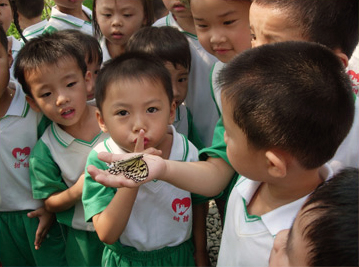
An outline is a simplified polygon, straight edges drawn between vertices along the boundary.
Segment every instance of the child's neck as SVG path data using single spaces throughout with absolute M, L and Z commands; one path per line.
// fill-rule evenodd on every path
M 83 141 L 90 142 L 99 134 L 101 130 L 100 130 L 96 117 L 96 107 L 88 105 L 87 105 L 85 110 L 81 117 L 81 119 L 76 123 L 70 126 L 65 126 L 67 127 L 60 125 L 60 126 L 63 130 L 75 138 Z
M 180 27 L 185 31 L 194 35 L 198 35 L 196 34 L 195 25 L 193 19 L 193 17 L 183 17 L 185 18 L 175 17 L 173 14 L 173 16 L 177 22 Z
M 157 149 L 162 151 L 162 153 L 161 157 L 164 159 L 169 159 L 172 147 L 173 141 L 173 133 L 167 133 L 166 136 L 162 142 L 157 148 Z
M 36 18 L 31 19 L 27 19 L 23 17 L 20 19 L 19 20 L 19 25 L 21 28 L 23 30 L 42 21 L 41 16 Z
M 109 54 L 112 57 L 110 58 L 114 58 L 118 56 L 119 56 L 125 52 L 125 48 L 124 46 L 116 45 L 111 44 L 110 42 L 106 40 L 106 44 Z
M 13 98 L 15 94 L 15 90 L 13 90 L 8 87 L 4 90 L 4 91 L 3 95 L 0 98 L 0 118 L 3 118 L 6 114 L 9 108 Z
M 79 8 L 73 9 L 69 9 L 64 7 L 56 6 L 57 9 L 61 12 L 66 14 L 71 15 L 78 18 L 83 20 L 86 21 L 90 22 L 90 18 L 84 13 L 81 5 Z
M 283 180 L 276 183 L 262 183 L 251 200 L 247 208 L 248 212 L 252 215 L 260 216 L 280 207 L 295 201 L 309 194 L 317 188 L 317 186 L 323 182 L 323 178 L 319 174 L 319 169 L 308 171 L 304 171 L 298 174 L 291 177 L 282 178 Z

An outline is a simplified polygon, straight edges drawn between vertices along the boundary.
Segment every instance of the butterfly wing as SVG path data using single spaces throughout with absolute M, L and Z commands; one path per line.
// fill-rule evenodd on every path
M 146 179 L 149 173 L 147 164 L 141 157 L 133 161 L 129 164 L 126 165 L 126 169 L 123 172 L 125 177 L 133 180 L 136 182 L 140 182 Z
M 122 172 L 126 178 L 134 180 L 135 182 L 139 182 L 144 180 L 147 178 L 149 171 L 148 172 L 148 167 L 146 163 L 142 158 L 143 158 L 143 154 L 140 154 L 125 160 L 115 161 L 110 164 L 108 169 L 109 173 L 116 175 Z

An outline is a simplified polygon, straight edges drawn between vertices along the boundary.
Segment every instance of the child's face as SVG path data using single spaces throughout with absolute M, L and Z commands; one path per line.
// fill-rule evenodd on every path
M 54 1 L 56 5 L 62 8 L 71 10 L 76 9 L 82 8 L 82 4 L 84 0 L 56 0 Z
M 170 11 L 176 18 L 191 18 L 192 16 L 191 9 L 186 7 L 184 3 L 183 3 L 179 0 L 163 0 L 163 4 L 165 5 L 166 9 Z
M 275 238 L 271 252 L 269 263 L 269 266 L 273 267 L 278 266 L 286 267 L 287 266 L 308 266 L 307 259 L 309 254 L 310 246 L 308 243 L 308 241 L 303 238 L 303 234 L 305 230 L 305 227 L 311 223 L 313 219 L 313 216 L 309 216 L 303 215 L 304 212 L 314 206 L 310 205 L 305 208 L 306 209 L 300 211 L 297 216 L 290 230 L 283 230 L 278 233 Z
M 94 99 L 95 88 L 95 84 L 98 74 L 100 70 L 101 66 L 97 60 L 93 60 L 93 62 L 89 64 L 87 60 L 87 71 L 90 72 L 91 80 L 91 89 L 88 93 L 87 98 L 87 100 L 91 100 Z
M 25 72 L 25 79 L 31 90 L 34 99 L 27 98 L 31 106 L 37 111 L 41 111 L 51 120 L 61 125 L 64 130 L 80 121 L 86 108 L 87 94 L 90 88 L 89 74 L 84 77 L 76 61 L 71 58 L 66 58 L 52 65 L 45 64 L 36 70 L 29 72 Z
M 233 111 L 232 104 L 222 97 L 223 109 L 223 121 L 225 129 L 224 140 L 227 146 L 226 151 L 229 160 L 232 166 L 236 171 L 238 173 L 246 177 L 251 177 L 251 180 L 262 181 L 265 176 L 261 170 L 265 170 L 265 166 L 266 160 L 265 161 L 264 151 L 254 149 L 253 147 L 249 146 L 247 137 L 243 131 L 237 125 L 233 120 Z
M 230 61 L 234 56 L 251 47 L 251 39 L 249 27 L 249 12 L 250 2 L 244 1 L 218 0 L 191 0 L 191 7 L 196 29 L 197 36 L 199 41 L 206 51 L 213 55 L 221 61 L 226 63 Z
M 306 41 L 301 34 L 301 30 L 297 26 L 291 25 L 288 19 L 288 15 L 286 11 L 268 6 L 263 6 L 253 3 L 250 9 L 250 28 L 252 36 L 252 47 L 255 47 L 266 44 L 287 41 Z
M 12 20 L 13 20 L 11 8 L 9 1 L 10 0 L 0 0 L 0 26 L 2 23 L 2 26 L 6 33 L 10 27 Z
M 6 51 L 4 47 L 0 44 L 0 99 L 1 99 L 8 85 L 9 80 L 10 76 L 10 71 L 9 71 L 11 59 L 12 59 L 11 54 Z
M 99 25 L 101 31 L 103 35 L 107 41 L 114 45 L 125 46 L 129 38 L 146 23 L 146 20 L 142 3 L 140 0 L 118 0 L 114 1 L 102 0 L 97 0 L 96 5 L 96 11 L 97 21 Z
M 176 107 L 180 106 L 184 101 L 187 95 L 188 87 L 188 77 L 189 73 L 188 69 L 187 69 L 181 65 L 174 66 L 171 62 L 166 62 L 165 64 L 166 68 L 170 71 L 173 91 L 174 100 L 176 104 Z
M 149 79 L 125 79 L 115 81 L 108 86 L 105 98 L 102 107 L 102 114 L 98 116 L 98 121 L 101 128 L 104 132 L 108 132 L 116 143 L 122 148 L 127 151 L 133 152 L 140 130 L 144 129 L 144 142 L 145 148 L 154 147 L 160 150 L 168 137 L 167 130 L 168 125 L 173 123 L 175 111 L 175 106 L 174 101 L 171 105 L 162 83 L 153 81 Z

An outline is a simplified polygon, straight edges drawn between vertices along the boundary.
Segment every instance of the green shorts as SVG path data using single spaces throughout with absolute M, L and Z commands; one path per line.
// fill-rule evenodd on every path
M 96 232 L 78 230 L 61 224 L 64 229 L 66 228 L 67 235 L 66 242 L 66 258 L 69 266 L 101 266 L 102 255 L 104 248 L 104 244 L 100 241 Z
M 177 246 L 173 247 L 166 247 L 158 250 L 152 251 L 138 251 L 133 247 L 127 247 L 122 245 L 118 242 L 112 245 L 106 245 L 104 250 L 102 262 L 102 266 L 108 267 L 119 266 L 195 266 L 194 255 L 194 247 L 191 238 L 183 243 Z
M 54 222 L 41 246 L 39 250 L 35 250 L 34 244 L 35 240 L 35 235 L 39 222 L 38 218 L 28 218 L 27 215 L 28 211 L 4 212 L 0 212 L 0 261 L 3 266 L 67 266 L 67 264 L 64 253 L 65 249 L 65 239 L 59 224 Z

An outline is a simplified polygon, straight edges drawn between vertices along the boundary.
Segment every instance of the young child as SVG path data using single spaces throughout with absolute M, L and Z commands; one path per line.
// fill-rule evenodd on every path
M 193 115 L 193 122 L 199 133 L 202 143 L 206 146 L 210 146 L 212 140 L 214 128 L 219 116 L 215 103 L 213 101 L 210 88 L 209 77 L 212 66 L 217 60 L 202 47 L 198 39 L 190 7 L 177 0 L 163 0 L 164 4 L 169 11 L 169 14 L 165 17 L 155 22 L 153 25 L 158 27 L 165 26 L 171 26 L 179 29 L 186 37 L 190 45 L 192 59 L 188 85 L 188 91 L 185 103 Z
M 6 33 L 8 31 L 13 20 L 13 15 L 11 7 L 10 2 L 9 0 L 0 0 L 0 27 L 1 25 Z M 22 43 L 13 36 L 8 36 L 8 48 L 12 55 L 13 60 L 15 61 L 18 53 L 22 47 L 23 45 Z M 14 69 L 13 64 L 10 64 L 10 69 L 11 79 L 15 81 L 14 74 Z
M 127 52 L 145 52 L 159 57 L 165 65 L 171 76 L 173 95 L 173 99 L 176 104 L 176 115 L 173 124 L 177 132 L 184 135 L 198 148 L 202 148 L 203 145 L 192 122 L 192 116 L 189 110 L 183 103 L 187 95 L 188 83 L 188 74 L 190 70 L 191 56 L 189 45 L 185 36 L 176 28 L 167 26 L 161 27 L 145 27 L 136 32 L 130 39 L 127 45 Z M 197 266 L 207 266 L 210 264 L 207 251 L 206 224 L 206 217 L 208 204 L 205 198 L 203 204 L 193 205 L 193 225 L 199 228 L 193 230 L 194 234 L 195 246 L 195 252 L 202 251 L 195 256 Z
M 95 35 L 100 41 L 103 52 L 103 61 L 104 63 L 109 60 L 124 53 L 128 40 L 136 31 L 145 26 L 150 26 L 153 22 L 154 17 L 152 0 L 118 0 L 114 1 L 100 0 L 94 0 L 93 3 L 94 22 Z
M 43 115 L 32 110 L 26 102 L 24 93 L 19 85 L 15 82 L 10 80 L 10 73 L 9 68 L 12 61 L 11 53 L 8 52 L 8 42 L 5 31 L 0 26 L 0 146 L 0 181 L 1 185 L 0 190 L 1 199 L 0 208 L 0 261 L 3 266 L 67 266 L 66 258 L 58 252 L 64 249 L 65 244 L 59 224 L 54 221 L 54 215 L 45 210 L 43 201 L 33 199 L 29 173 L 29 155 L 48 123 Z
M 308 42 L 283 42 L 251 49 L 244 52 L 230 62 L 221 72 L 222 86 L 223 120 L 226 128 L 225 137 L 229 162 L 237 172 L 242 175 L 231 192 L 227 205 L 226 216 L 218 261 L 218 266 L 262 266 L 267 264 L 274 237 L 280 229 L 288 229 L 292 221 L 309 193 L 332 174 L 330 167 L 324 164 L 333 156 L 337 148 L 349 131 L 354 118 L 354 103 L 349 79 L 341 62 L 331 51 L 320 45 Z M 184 163 L 164 160 L 154 156 L 146 155 L 145 159 L 149 168 L 149 175 L 146 181 L 159 178 L 183 189 L 205 195 L 215 195 L 227 185 L 224 181 L 228 176 L 221 176 L 217 172 L 212 175 L 206 169 L 212 162 Z M 104 172 L 89 167 L 88 171 L 99 181 L 107 185 L 137 186 L 131 181 L 107 176 Z M 102 155 L 101 159 L 113 160 L 121 157 Z M 201 171 L 209 175 L 204 176 Z
M 51 14 L 48 22 L 45 28 L 44 32 L 48 32 L 50 33 L 61 30 L 68 29 L 75 29 L 83 32 L 90 35 L 93 35 L 92 22 L 92 11 L 88 8 L 82 4 L 84 0 L 76 0 L 72 1 L 66 0 L 54 0 L 55 4 L 51 10 Z
M 247 49 L 251 48 L 251 42 L 250 32 L 248 27 L 249 21 L 249 9 L 251 4 L 251 0 L 237 0 L 233 1 L 221 0 L 191 0 L 190 2 L 198 39 L 205 50 L 220 60 L 214 64 L 211 74 L 211 90 L 219 111 L 222 112 L 222 107 L 220 97 L 220 89 L 218 85 L 218 74 L 223 67 L 235 56 Z
M 15 68 L 15 74 L 22 86 L 27 96 L 27 101 L 34 110 L 40 111 L 52 122 L 35 146 L 30 156 L 30 175 L 34 199 L 42 199 L 47 210 L 56 213 L 57 219 L 61 224 L 66 236 L 66 249 L 65 254 L 69 266 L 100 266 L 103 244 L 98 238 L 92 223 L 85 223 L 83 205 L 81 199 L 84 176 L 83 172 L 88 154 L 95 145 L 103 140 L 107 135 L 102 132 L 97 123 L 96 116 L 96 108 L 86 104 L 87 95 L 91 88 L 90 73 L 86 70 L 85 55 L 78 48 L 81 44 L 77 40 L 55 32 L 51 34 L 45 34 L 28 42 L 19 53 Z
M 47 24 L 47 20 L 42 18 L 42 14 L 44 7 L 44 0 L 27 1 L 25 0 L 12 0 L 10 1 L 13 12 L 14 23 L 21 37 L 21 42 L 25 43 L 29 40 L 37 36 L 42 34 Z
M 348 67 L 348 60 L 351 56 L 358 42 L 358 1 L 354 0 L 334 0 L 330 1 L 320 0 L 313 1 L 309 0 L 298 1 L 294 0 L 287 1 L 285 5 L 283 3 L 270 0 L 254 0 L 250 10 L 251 29 L 253 38 L 252 43 L 253 47 L 267 43 L 292 40 L 302 40 L 316 42 L 324 45 L 332 49 L 342 61 L 344 66 Z M 330 164 L 335 172 L 345 167 L 350 167 L 359 168 L 359 101 L 355 96 L 355 117 L 353 125 L 350 132 L 339 148 L 337 152 L 331 160 Z M 287 25 L 284 30 L 283 25 Z
M 96 106 L 94 97 L 95 91 L 95 83 L 96 79 L 101 67 L 103 59 L 102 50 L 99 43 L 96 38 L 92 36 L 73 29 L 68 29 L 66 30 L 62 30 L 57 33 L 60 35 L 64 35 L 64 38 L 74 38 L 76 42 L 80 44 L 78 48 L 83 50 L 82 53 L 84 54 L 87 67 L 87 71 L 89 71 L 91 75 L 91 89 L 87 95 L 87 103 L 91 105 Z
M 83 194 L 83 199 L 86 220 L 92 220 L 99 237 L 106 244 L 102 262 L 109 266 L 194 266 L 193 247 L 191 238 L 192 222 L 192 205 L 191 194 L 162 181 L 154 181 L 134 189 L 105 187 L 92 179 L 90 175 L 86 172 Z M 154 147 L 162 151 L 162 158 L 183 161 L 198 161 L 198 152 L 194 145 L 189 142 L 186 137 L 176 132 L 172 125 L 175 115 L 175 106 L 170 75 L 160 59 L 141 53 L 126 53 L 109 62 L 101 71 L 96 82 L 96 101 L 98 109 L 97 116 L 100 127 L 111 136 L 92 150 L 87 161 L 87 165 L 95 165 L 102 170 L 109 167 L 103 162 L 98 160 L 97 155 L 102 151 L 107 151 L 113 153 L 126 153 Z M 129 175 L 140 178 L 145 174 L 146 168 L 139 159 L 129 164 Z
M 358 265 L 358 169 L 350 168 L 345 168 L 313 192 L 301 209 L 290 230 L 283 230 L 276 236 L 270 258 L 270 266 L 354 266 Z
M 152 54 L 159 57 L 164 63 L 171 75 L 173 93 L 176 106 L 176 118 L 173 124 L 178 132 L 185 135 L 198 148 L 204 148 L 192 120 L 192 115 L 189 110 L 184 104 L 187 95 L 188 87 L 188 77 L 191 66 L 191 54 L 188 42 L 185 36 L 176 28 L 168 26 L 164 26 L 162 27 L 146 27 L 141 29 L 132 36 L 128 42 L 126 50 L 130 52 L 144 52 Z

